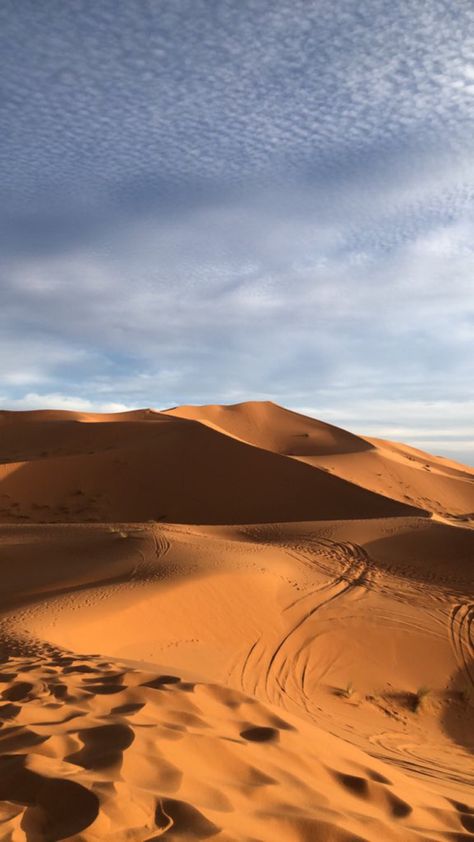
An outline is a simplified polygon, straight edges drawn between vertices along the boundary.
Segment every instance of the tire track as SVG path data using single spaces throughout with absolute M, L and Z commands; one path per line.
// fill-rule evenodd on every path
M 158 560 L 159 560 L 169 552 L 171 544 L 166 537 L 164 533 L 160 531 L 158 534 L 153 529 L 153 536 L 155 547 L 155 553 Z
M 322 593 L 343 582 L 349 582 L 370 587 L 373 571 L 372 563 L 368 555 L 361 546 L 350 542 L 336 542 L 329 539 L 318 539 L 319 548 L 329 549 L 334 559 L 345 566 L 341 573 L 331 581 L 302 595 L 286 606 L 283 610 L 288 611 L 304 600 L 318 593 Z M 329 572 L 329 568 L 319 563 L 317 567 L 325 572 Z M 300 554 L 290 553 L 293 557 L 298 558 Z M 316 566 L 313 561 L 312 568 Z M 356 569 L 358 565 L 360 569 Z
M 362 546 L 349 542 L 340 542 L 318 538 L 313 551 L 319 558 L 302 557 L 295 549 L 294 545 L 283 545 L 288 554 L 312 568 L 329 572 L 330 567 L 320 563 L 328 554 L 343 567 L 342 571 L 330 581 L 302 595 L 284 607 L 283 611 L 296 614 L 290 627 L 280 639 L 271 641 L 262 636 L 253 642 L 240 664 L 239 682 L 242 690 L 250 690 L 248 676 L 258 674 L 251 691 L 255 694 L 259 690 L 268 701 L 280 701 L 285 698 L 312 715 L 314 711 L 305 687 L 309 663 L 308 649 L 314 639 L 314 631 L 305 633 L 305 629 L 315 618 L 317 613 L 356 587 L 369 587 L 371 582 L 372 562 Z M 294 640 L 303 633 L 304 640 Z
M 301 681 L 297 682 L 297 676 L 291 668 L 295 664 L 294 653 L 290 651 L 289 656 L 284 656 L 281 664 L 277 666 L 277 660 L 289 645 L 295 635 L 322 609 L 326 607 L 332 602 L 345 594 L 354 587 L 354 583 L 341 580 L 330 586 L 324 592 L 316 592 L 316 601 L 292 626 L 279 642 L 270 656 L 266 669 L 264 684 L 266 696 L 270 699 L 270 683 L 277 684 L 281 692 L 286 695 L 286 683 L 282 680 L 285 668 L 288 664 L 288 671 L 291 675 L 295 683 L 301 687 Z M 309 645 L 312 636 L 305 645 Z M 318 599 L 318 595 L 322 597 Z
M 142 560 L 136 567 L 134 571 L 134 576 L 135 580 L 142 583 L 151 582 L 161 577 L 161 570 L 157 566 L 156 562 L 161 562 L 171 548 L 171 544 L 162 531 L 156 532 L 153 527 L 150 532 L 153 543 L 153 554 L 156 558 L 152 561 L 146 558 L 145 554 L 142 550 L 138 550 Z
M 472 632 L 474 620 L 474 603 L 458 603 L 452 607 L 449 619 L 449 634 L 452 646 L 458 665 L 467 677 L 472 687 L 474 687 L 474 645 Z
M 453 745 L 442 746 L 438 743 L 431 744 L 425 736 L 416 741 L 412 737 L 396 732 L 387 731 L 369 736 L 369 742 L 373 747 L 369 754 L 384 762 L 391 763 L 408 772 L 421 777 L 472 786 L 474 777 L 471 771 L 466 771 L 465 759 L 464 755 L 453 750 Z
M 240 682 L 242 690 L 246 689 L 245 688 L 245 674 L 254 652 L 261 640 L 260 635 L 254 642 L 251 646 L 247 653 L 241 666 L 240 673 Z

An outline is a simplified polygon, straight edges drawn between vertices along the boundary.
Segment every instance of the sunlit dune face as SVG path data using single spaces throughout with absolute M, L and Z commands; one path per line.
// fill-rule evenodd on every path
M 269 402 L 176 408 L 162 412 L 147 410 L 103 416 L 59 412 L 3 413 L 0 487 L 0 643 L 0 792 L 3 827 L 15 839 L 125 839 L 182 838 L 273 839 L 402 840 L 462 838 L 473 826 L 471 755 L 473 749 L 472 626 L 474 476 L 472 470 L 405 446 L 358 436 Z

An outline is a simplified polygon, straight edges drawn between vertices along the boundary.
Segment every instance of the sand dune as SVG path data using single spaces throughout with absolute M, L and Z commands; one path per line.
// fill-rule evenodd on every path
M 251 444 L 293 457 L 317 467 L 329 470 L 332 474 L 377 493 L 401 502 L 442 514 L 464 515 L 473 513 L 474 501 L 474 471 L 440 457 L 435 457 L 405 445 L 357 436 L 336 427 L 298 414 L 268 402 L 239 404 L 232 406 L 179 407 L 166 412 L 175 416 L 201 421 Z
M 372 448 L 371 444 L 362 438 L 344 430 L 288 410 L 271 402 L 248 402 L 229 406 L 214 405 L 193 407 L 184 406 L 166 410 L 164 414 L 196 420 L 251 444 L 283 455 L 306 456 L 318 456 L 365 451 Z
M 145 413 L 133 413 L 112 422 L 96 423 L 93 417 L 71 419 L 49 413 L 46 417 L 17 417 L 4 421 L 1 474 L 0 522 L 24 522 L 142 521 L 153 519 L 172 522 L 228 524 L 237 523 L 390 516 L 423 512 L 389 497 L 367 490 L 356 484 L 267 449 L 257 447 L 199 422 L 156 412 L 151 418 Z M 300 436 L 297 415 L 294 436 Z
M 474 732 L 473 548 L 474 471 L 396 444 L 369 440 L 269 404 L 250 403 L 229 407 L 183 407 L 159 413 L 148 410 L 109 416 L 59 412 L 1 413 L 0 640 L 3 658 L 0 668 L 0 838 L 8 840 L 119 840 L 192 839 L 313 841 L 454 840 L 474 838 L 473 766 Z

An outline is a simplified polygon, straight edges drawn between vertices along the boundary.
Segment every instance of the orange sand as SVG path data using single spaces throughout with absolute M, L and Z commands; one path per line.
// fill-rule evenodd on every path
M 103 415 L 48 411 L 0 413 L 0 642 L 0 840 L 38 842 L 60 840 L 132 842 L 208 839 L 254 842 L 461 840 L 474 838 L 474 551 L 474 470 L 399 444 L 360 437 L 266 402 Z

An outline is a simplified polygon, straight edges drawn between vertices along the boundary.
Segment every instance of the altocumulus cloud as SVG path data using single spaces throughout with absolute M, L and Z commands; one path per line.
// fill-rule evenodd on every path
M 213 2 L 209 0 L 116 3 L 110 2 L 4 2 L 0 11 L 3 101 L 0 170 L 6 198 L 0 211 L 2 235 L 0 397 L 5 407 L 116 408 L 267 397 L 367 433 L 403 438 L 423 447 L 472 461 L 473 383 L 473 248 L 474 10 L 470 2 L 303 2 Z

